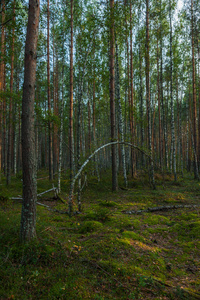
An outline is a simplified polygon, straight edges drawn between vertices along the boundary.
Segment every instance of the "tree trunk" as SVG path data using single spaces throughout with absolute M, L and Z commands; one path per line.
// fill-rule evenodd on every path
M 35 150 L 34 114 L 35 83 L 36 65 L 36 55 L 39 21 L 39 10 L 40 4 L 38 0 L 29 0 L 29 6 L 25 51 L 25 59 L 24 80 L 22 104 L 22 151 L 23 173 L 23 199 L 21 219 L 21 230 L 20 235 L 22 243 L 30 240 L 36 236 L 36 211 L 37 191 Z
M 131 143 L 134 143 L 134 118 L 133 116 L 134 112 L 133 105 L 133 96 L 134 98 L 133 89 L 133 59 L 132 40 L 133 36 L 132 29 L 132 4 L 130 0 L 130 108 L 129 106 L 130 112 L 130 129 L 131 139 Z M 135 155 L 134 150 L 135 149 L 131 148 L 131 168 L 132 176 L 134 175 L 135 171 Z
M 177 181 L 176 166 L 176 153 L 175 134 L 175 130 L 174 113 L 173 94 L 173 67 L 172 48 L 172 25 L 171 6 L 171 0 L 170 1 L 169 15 L 170 21 L 170 90 L 171 108 L 171 147 L 173 158 L 173 167 L 174 177 L 174 181 Z
M 95 75 L 94 73 L 93 86 L 93 132 L 94 146 L 96 150 L 97 145 L 96 136 L 96 127 L 95 110 L 96 101 L 95 90 Z M 98 156 L 96 155 L 95 154 L 94 158 L 96 173 L 98 179 L 98 183 L 100 180 L 98 165 Z
M 13 27 L 12 32 L 12 36 L 11 55 L 11 64 L 10 83 L 10 94 L 11 92 L 9 107 L 9 115 L 8 134 L 8 141 L 7 160 L 7 174 L 6 179 L 7 185 L 9 185 L 11 181 L 11 152 L 12 134 L 12 119 L 13 101 L 12 96 L 13 98 L 13 86 L 14 68 L 14 44 L 15 40 L 14 36 L 15 32 L 15 27 Z M 13 24 L 15 21 L 15 0 L 14 0 L 13 5 Z
M 118 49 L 117 40 L 116 42 L 116 80 L 116 94 L 118 109 L 119 125 L 120 141 L 123 142 L 124 142 L 124 127 L 123 129 L 124 124 L 122 115 L 122 111 L 120 93 L 120 89 L 119 74 L 119 70 L 118 53 Z M 126 171 L 126 166 L 125 151 L 125 147 L 123 143 L 121 146 L 121 148 L 122 164 L 124 180 L 125 187 L 129 186 L 128 185 Z
M 151 120 L 150 101 L 150 86 L 149 71 L 150 67 L 149 50 L 149 0 L 146 0 L 146 95 L 147 109 L 147 113 L 148 133 L 148 146 L 150 154 L 150 182 L 154 190 L 155 188 L 154 170 L 154 166 L 152 156 L 152 152 L 151 133 Z
M 71 0 L 71 34 L 70 53 L 70 103 L 69 122 L 69 148 L 70 166 L 70 181 L 72 180 L 74 171 L 74 146 L 73 127 L 73 13 L 74 5 L 73 0 Z
M 193 162 L 194 168 L 194 177 L 195 179 L 199 179 L 197 158 L 196 160 L 195 157 L 195 156 L 197 152 L 197 112 L 196 99 L 196 95 L 195 68 L 195 63 L 194 44 L 194 23 L 193 0 L 191 0 L 191 22 L 192 48 L 192 81 L 193 99 L 193 133 L 194 151 L 194 158 Z
M 3 0 L 1 2 L 1 20 L 2 24 L 1 29 L 1 53 L 0 60 L 1 58 L 0 65 L 0 91 L 3 91 L 4 87 L 4 70 L 5 62 L 4 64 L 5 46 L 5 29 L 3 23 L 4 25 L 5 19 L 5 1 Z M 1 97 L 0 106 L 0 178 L 1 180 L 2 165 L 3 155 L 3 100 Z
M 52 138 L 52 131 L 51 112 L 51 103 L 50 84 L 50 63 L 49 50 L 50 32 L 50 17 L 49 4 L 49 0 L 47 0 L 47 87 L 48 105 L 48 115 L 49 121 L 48 119 L 48 124 L 49 148 L 49 180 L 53 180 L 53 163 Z
M 58 173 L 58 193 L 62 192 L 61 191 L 61 177 L 62 159 L 62 153 L 63 135 L 63 115 L 64 97 L 64 60 L 63 58 L 62 67 L 62 91 L 60 113 L 60 135 L 59 152 L 59 156 Z
M 110 26 L 110 106 L 111 134 L 111 142 L 114 142 L 116 138 L 115 133 L 115 128 L 116 124 L 115 119 L 115 85 L 114 78 L 115 80 L 114 63 L 115 57 L 114 44 L 115 46 L 114 37 L 114 0 L 110 0 L 110 15 L 111 19 Z M 112 150 L 111 148 L 112 156 L 112 190 L 115 191 L 118 189 L 117 167 L 116 160 L 116 145 L 112 144 Z

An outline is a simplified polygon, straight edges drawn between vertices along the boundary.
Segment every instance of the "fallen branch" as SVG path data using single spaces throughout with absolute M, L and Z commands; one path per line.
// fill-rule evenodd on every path
M 56 212 L 62 214 L 68 214 L 68 211 L 62 211 L 55 209 L 54 209 L 49 206 L 45 204 L 39 203 L 41 202 L 36 202 L 38 205 L 46 207 L 49 211 Z
M 37 194 L 37 197 L 40 197 L 45 194 L 51 191 L 54 191 L 55 193 L 55 197 L 57 197 L 57 188 L 53 186 L 54 187 L 50 189 L 43 192 L 39 194 Z M 11 200 L 23 200 L 23 198 L 19 196 L 20 197 L 11 197 Z
M 57 189 L 58 188 L 54 187 L 53 188 L 43 192 L 39 194 L 37 194 L 37 197 L 40 197 L 46 193 L 50 192 L 51 191 L 56 191 Z
M 171 205 L 173 206 L 168 205 L 167 206 L 163 206 L 155 207 L 139 210 L 134 210 L 122 211 L 123 213 L 128 214 L 137 214 L 149 212 L 164 211 L 172 209 L 187 208 L 195 208 L 200 206 L 200 205 Z

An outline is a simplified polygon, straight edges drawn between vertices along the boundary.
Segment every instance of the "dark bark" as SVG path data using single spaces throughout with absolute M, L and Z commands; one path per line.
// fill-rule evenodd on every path
M 29 8 L 27 29 L 25 51 L 25 59 L 24 80 L 22 104 L 22 153 L 23 175 L 23 199 L 21 219 L 21 229 L 20 233 L 21 241 L 24 242 L 30 240 L 36 236 L 36 212 L 37 190 L 36 171 L 35 148 L 34 116 L 35 81 L 36 67 L 36 54 L 38 34 L 40 4 L 38 0 L 29 0 Z
M 74 167 L 74 146 L 73 127 L 73 4 L 73 0 L 71 0 L 71 34 L 70 53 L 70 103 L 69 122 L 69 149 L 70 167 L 70 179 L 71 181 L 73 177 Z
M 11 64 L 10 83 L 10 94 L 11 92 L 9 107 L 9 115 L 8 134 L 8 141 L 7 160 L 7 174 L 6 179 L 7 185 L 9 185 L 11 181 L 11 152 L 12 134 L 12 119 L 13 101 L 12 96 L 13 90 L 13 86 L 14 68 L 14 44 L 15 40 L 14 36 L 15 32 L 15 28 L 13 26 L 12 32 L 12 36 L 11 55 Z M 13 7 L 13 22 L 15 22 L 15 0 L 14 0 Z
M 170 21 L 170 91 L 171 109 L 171 151 L 172 149 L 171 153 L 173 160 L 173 166 L 174 180 L 177 181 L 176 164 L 176 153 L 175 134 L 175 130 L 174 113 L 173 94 L 173 69 L 172 44 L 172 24 L 171 5 L 171 0 L 170 1 L 169 15 Z
M 196 81 L 195 70 L 195 63 L 194 44 L 194 19 L 193 4 L 193 0 L 191 0 L 191 29 L 192 47 L 192 82 L 193 100 L 193 132 L 194 150 L 194 158 L 193 162 L 194 168 L 194 177 L 195 179 L 199 179 L 198 169 L 198 165 L 196 162 L 195 156 L 197 152 L 197 114 L 196 95 L 196 84 L 195 79 Z
M 49 119 L 48 124 L 48 130 L 49 142 L 48 140 L 49 146 L 49 180 L 53 180 L 53 151 L 52 143 L 53 145 L 52 136 L 52 131 L 51 112 L 51 103 L 50 84 L 50 64 L 49 49 L 50 31 L 50 17 L 49 4 L 49 0 L 47 0 L 47 87 L 48 105 L 48 115 Z
M 150 102 L 150 77 L 149 79 L 150 67 L 149 48 L 149 42 L 150 44 L 149 35 L 149 2 L 150 1 L 146 0 L 146 99 L 147 109 L 148 137 L 148 146 L 150 154 L 150 182 L 153 188 L 154 189 L 155 189 L 154 170 L 154 166 L 152 156 L 152 147 L 151 128 L 151 121 Z

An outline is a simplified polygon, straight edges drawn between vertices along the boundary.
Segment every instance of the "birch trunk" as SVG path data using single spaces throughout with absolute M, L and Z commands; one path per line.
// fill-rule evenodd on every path
M 58 193 L 62 192 L 61 191 L 61 177 L 62 159 L 62 155 L 63 137 L 63 115 L 64 97 L 64 60 L 63 58 L 62 67 L 62 91 L 60 113 L 60 133 L 59 150 L 59 155 L 58 172 Z
M 118 113 L 119 125 L 120 141 L 123 142 L 124 142 L 124 124 L 123 120 L 121 103 L 120 92 L 119 74 L 119 70 L 118 53 L 118 49 L 117 40 L 116 42 L 116 80 L 116 99 L 118 106 Z M 128 185 L 126 171 L 126 165 L 125 152 L 125 148 L 124 144 L 121 144 L 121 148 L 122 164 L 124 180 L 125 187 L 129 186 Z

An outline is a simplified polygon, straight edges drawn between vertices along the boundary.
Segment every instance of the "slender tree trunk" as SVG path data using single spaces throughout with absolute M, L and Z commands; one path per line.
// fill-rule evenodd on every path
M 176 164 L 176 151 L 175 134 L 175 130 L 174 113 L 173 94 L 173 70 L 172 45 L 172 25 L 171 6 L 171 0 L 170 1 L 169 15 L 170 23 L 170 90 L 171 108 L 171 140 L 172 146 L 171 148 L 173 156 L 173 165 L 174 181 L 177 181 Z
M 96 123 L 95 114 L 96 110 L 95 107 L 96 103 L 95 88 L 95 75 L 94 73 L 93 88 L 93 133 L 94 145 L 95 149 L 97 148 L 96 133 Z M 98 183 L 100 180 L 98 165 L 98 157 L 96 154 L 94 157 L 96 173 L 98 179 Z
M 114 67 L 115 55 L 114 46 L 115 44 L 114 39 L 115 41 L 114 32 L 114 0 L 110 0 L 110 14 L 111 18 L 110 27 L 110 106 L 111 134 L 111 142 L 114 142 L 116 138 L 115 133 L 115 128 L 116 124 L 115 117 L 115 81 L 114 83 L 115 77 Z M 111 149 L 112 155 L 112 190 L 115 191 L 118 189 L 117 167 L 116 160 L 116 145 L 113 144 Z
M 11 181 L 11 152 L 12 134 L 12 120 L 13 101 L 12 96 L 13 98 L 13 86 L 14 68 L 14 46 L 15 38 L 14 40 L 15 27 L 13 27 L 12 32 L 12 36 L 11 55 L 11 64 L 10 83 L 10 94 L 11 92 L 9 107 L 9 114 L 8 133 L 8 141 L 7 160 L 7 174 L 6 179 L 7 185 L 9 185 Z M 13 5 L 13 22 L 15 22 L 15 0 L 14 0 Z
M 69 147 L 70 165 L 70 181 L 72 180 L 74 171 L 74 146 L 73 127 L 73 11 L 74 7 L 73 0 L 71 0 L 71 34 L 70 53 L 70 103 L 69 122 Z
M 157 39 L 157 86 L 158 108 L 158 112 L 159 128 L 159 143 L 158 141 L 159 147 L 159 165 L 163 170 L 163 156 L 162 141 L 162 137 L 161 139 L 162 134 L 161 129 L 162 131 L 161 119 L 161 115 L 160 92 L 160 82 L 159 65 L 159 54 L 158 37 Z
M 140 111 L 141 133 L 141 146 L 143 149 L 144 145 L 144 120 L 143 103 L 143 91 L 142 74 L 142 65 L 141 48 L 141 44 L 139 42 L 139 69 L 140 85 Z M 144 155 L 145 154 L 141 153 L 141 166 L 143 169 L 144 165 Z
M 132 45 L 133 41 L 132 40 L 133 36 L 132 29 L 132 3 L 130 0 L 130 109 L 130 129 L 131 139 L 131 143 L 134 143 L 134 118 L 133 116 L 134 112 L 133 105 L 133 99 L 134 95 L 133 90 L 133 52 Z M 134 175 L 135 171 L 135 152 L 133 148 L 131 148 L 131 168 L 132 176 Z
M 150 182 L 154 190 L 155 188 L 154 170 L 154 166 L 152 156 L 152 152 L 151 133 L 151 120 L 150 101 L 150 86 L 149 71 L 150 67 L 149 50 L 149 0 L 146 0 L 146 94 L 147 108 L 147 112 L 148 132 L 148 146 L 150 154 Z
M 47 83 L 48 89 L 47 87 L 48 105 L 48 115 L 49 119 L 48 124 L 49 148 L 49 180 L 53 180 L 53 163 L 52 138 L 52 123 L 50 119 L 51 119 L 51 102 L 50 83 L 50 59 L 49 54 L 50 46 L 49 48 L 50 34 L 50 17 L 49 4 L 49 0 L 47 0 Z
M 160 0 L 160 88 L 161 106 L 161 111 L 162 109 L 161 115 L 162 119 L 163 135 L 163 156 L 165 159 L 165 168 L 168 169 L 168 146 L 167 133 L 165 115 L 165 109 L 163 91 L 163 51 L 163 42 L 162 31 L 163 33 L 162 26 L 162 0 Z
M 197 152 L 197 114 L 196 95 L 196 88 L 195 67 L 195 63 L 194 44 L 194 19 L 193 4 L 193 0 L 191 0 L 191 22 L 192 48 L 192 81 L 193 99 L 193 133 L 194 151 L 194 158 L 193 162 L 194 168 L 194 177 L 195 179 L 199 179 L 198 166 L 197 159 L 195 159 L 195 156 Z
M 120 141 L 123 142 L 124 142 L 124 127 L 123 129 L 124 124 L 122 115 L 122 111 L 120 93 L 120 89 L 119 74 L 119 70 L 118 53 L 118 49 L 117 40 L 116 42 L 116 80 L 116 95 L 118 107 L 119 125 Z M 125 147 L 123 143 L 121 146 L 121 148 L 122 164 L 124 180 L 125 187 L 129 186 L 128 185 L 126 171 L 126 166 L 125 151 Z
M 5 19 L 5 1 L 3 0 L 1 2 L 1 20 L 2 24 L 1 29 L 1 46 L 0 65 L 0 91 L 3 91 L 4 87 L 4 64 L 5 66 L 4 62 L 5 58 L 4 59 L 5 53 L 5 29 L 3 23 L 4 25 Z M 0 180 L 1 178 L 2 167 L 3 155 L 3 132 L 3 98 L 1 98 L 0 105 Z
M 21 229 L 20 233 L 21 241 L 24 242 L 30 240 L 36 236 L 36 212 L 37 190 L 35 150 L 34 114 L 35 81 L 36 67 L 36 61 L 37 55 L 36 55 L 39 21 L 39 10 L 40 4 L 38 0 L 29 0 L 29 7 L 28 20 L 25 50 L 25 59 L 24 80 L 22 104 L 22 150 L 23 172 L 23 199 L 21 219 Z
M 64 60 L 63 58 L 62 67 L 62 91 L 60 113 L 60 135 L 59 152 L 59 156 L 58 173 L 58 193 L 62 192 L 61 191 L 61 177 L 62 159 L 62 154 L 63 136 L 63 115 L 64 97 Z

